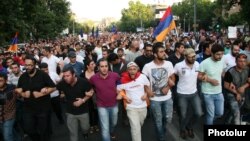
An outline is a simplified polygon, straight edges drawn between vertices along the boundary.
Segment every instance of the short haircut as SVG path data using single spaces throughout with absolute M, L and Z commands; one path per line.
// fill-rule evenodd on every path
M 119 59 L 118 55 L 115 53 L 111 53 L 111 55 L 110 53 L 107 59 L 109 63 L 110 62 L 117 60 L 118 59 Z
M 98 65 L 99 68 L 101 62 L 107 62 L 108 65 L 108 60 L 105 58 L 101 58 L 98 62 L 97 66 Z
M 219 44 L 216 43 L 212 45 L 211 52 L 214 54 L 221 51 L 223 52 L 224 50 L 224 48 Z
M 117 52 L 120 51 L 124 52 L 123 48 L 119 48 L 118 47 Z
M 26 55 L 25 60 L 27 59 L 28 60 L 32 60 L 32 61 L 34 64 L 35 66 L 37 62 L 35 58 L 31 55 Z
M 181 48 L 179 47 L 184 46 L 184 44 L 180 42 L 176 42 L 175 45 L 175 51 L 177 48 Z
M 4 78 L 4 80 L 7 80 L 7 74 L 3 73 L 0 73 L 0 78 Z
M 153 49 L 153 53 L 157 54 L 156 53 L 158 52 L 159 48 L 164 48 L 163 43 L 161 42 L 156 42 L 155 44 L 154 42 Z
M 143 50 L 144 49 L 146 49 L 146 47 L 153 47 L 151 44 L 147 43 L 145 43 L 144 46 Z
M 16 62 L 15 62 L 11 64 L 11 66 L 16 65 L 19 67 L 20 67 L 20 64 Z
M 247 55 L 246 55 L 242 53 L 238 54 L 236 57 L 236 61 L 238 61 L 238 59 L 243 59 L 241 58 L 246 59 L 247 59 Z
M 46 45 L 43 49 L 47 52 L 51 52 L 51 47 L 47 46 Z
M 62 71 L 62 72 L 66 72 L 70 71 L 72 73 L 70 74 L 75 74 L 75 71 L 73 67 L 71 66 L 65 66 Z
M 48 64 L 44 62 L 42 62 L 39 66 L 40 69 L 44 68 L 48 68 Z

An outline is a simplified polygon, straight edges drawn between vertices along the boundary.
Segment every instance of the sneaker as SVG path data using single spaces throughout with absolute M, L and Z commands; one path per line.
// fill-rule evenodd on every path
M 194 129 L 188 129 L 187 131 L 188 135 L 190 138 L 194 138 L 195 136 L 193 130 Z
M 116 137 L 114 133 L 110 133 L 110 136 L 112 141 L 116 141 Z
M 186 131 L 181 131 L 180 133 L 180 137 L 185 140 L 187 139 L 187 135 L 188 136 Z

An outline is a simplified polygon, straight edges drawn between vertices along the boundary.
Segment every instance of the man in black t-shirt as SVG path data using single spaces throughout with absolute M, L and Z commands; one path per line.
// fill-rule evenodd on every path
M 27 57 L 25 60 L 25 64 L 26 72 L 21 75 L 18 81 L 18 83 L 16 91 L 18 94 L 24 98 L 23 109 L 23 127 L 26 133 L 28 134 L 32 141 L 46 141 L 50 140 L 49 135 L 47 131 L 48 127 L 49 114 L 51 109 L 50 96 L 49 94 L 55 90 L 55 85 L 51 79 L 48 74 L 45 73 L 40 70 L 36 69 L 36 60 L 32 57 Z
M 88 131 L 90 126 L 89 124 L 88 105 L 87 100 L 92 96 L 94 91 L 93 90 L 90 83 L 86 80 L 75 75 L 74 68 L 71 66 L 67 67 L 64 67 L 63 72 L 63 81 L 62 81 L 57 85 L 57 89 L 65 94 L 66 102 L 66 110 L 67 124 L 70 134 L 70 141 L 78 141 L 78 123 L 83 130 L 84 138 L 88 138 Z

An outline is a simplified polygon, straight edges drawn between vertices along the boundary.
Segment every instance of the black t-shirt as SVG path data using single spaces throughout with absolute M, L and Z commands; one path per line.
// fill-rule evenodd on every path
M 140 55 L 142 56 L 137 56 L 139 57 L 135 58 L 135 62 L 139 67 L 141 72 L 145 64 L 149 63 L 149 62 L 153 61 L 154 57 L 153 56 L 149 57 L 144 56 L 146 55 Z
M 74 102 L 76 101 L 76 98 L 84 98 L 85 96 L 85 92 L 89 91 L 92 88 L 91 85 L 86 79 L 78 77 L 77 80 L 76 84 L 73 86 L 72 86 L 68 84 L 64 81 L 62 81 L 57 85 L 57 89 L 65 94 L 66 102 L 66 109 L 68 113 L 75 115 L 78 115 L 89 112 L 88 111 L 88 106 L 87 102 L 83 103 L 81 106 L 77 107 L 74 106 L 73 103 Z
M 31 113 L 38 112 L 46 112 L 50 111 L 51 107 L 50 99 L 50 95 L 46 95 L 38 98 L 34 98 L 33 94 L 32 96 L 33 91 L 37 91 L 40 92 L 42 88 L 47 87 L 55 87 L 55 85 L 47 73 L 43 72 L 40 70 L 35 70 L 37 71 L 35 75 L 32 77 L 29 76 L 27 72 L 26 72 L 20 76 L 18 83 L 18 88 L 22 88 L 24 92 L 29 90 L 30 92 L 31 90 L 31 94 L 30 98 L 24 98 L 24 111 L 27 112 L 33 112 Z
M 180 58 L 177 58 L 175 54 L 175 53 L 171 55 L 170 55 L 168 59 L 167 60 L 171 62 L 172 62 L 173 66 L 174 66 L 178 63 L 184 60 L 184 56 L 182 54 Z

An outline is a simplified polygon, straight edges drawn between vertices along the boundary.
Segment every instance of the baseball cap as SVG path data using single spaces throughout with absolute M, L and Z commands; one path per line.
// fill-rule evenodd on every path
M 70 51 L 68 54 L 69 59 L 70 58 L 72 58 L 76 57 L 76 53 L 74 51 Z
M 130 62 L 127 64 L 127 68 L 134 66 L 134 67 L 138 67 L 138 65 L 134 62 Z

